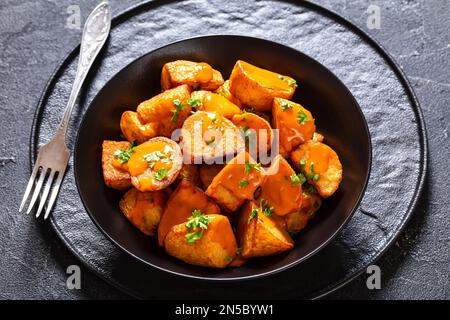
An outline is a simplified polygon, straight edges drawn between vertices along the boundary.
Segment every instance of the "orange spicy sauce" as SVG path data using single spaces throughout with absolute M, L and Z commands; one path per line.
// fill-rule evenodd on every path
M 279 128 L 279 134 L 280 148 L 282 152 L 289 152 L 300 144 L 305 142 L 311 139 L 315 131 L 315 123 L 311 113 L 300 105 L 287 100 L 276 98 L 274 103 L 273 114 L 276 128 Z M 284 110 L 281 105 L 282 102 L 289 104 L 292 108 Z M 307 117 L 303 121 L 299 120 L 299 114 L 303 114 Z
M 245 199 L 253 199 L 253 195 L 255 191 L 261 183 L 263 179 L 263 169 L 257 170 L 254 166 L 256 163 L 246 151 L 244 155 L 240 154 L 230 161 L 216 177 L 220 180 L 220 184 L 235 194 L 238 198 Z M 244 163 L 247 162 L 252 166 L 250 167 Z
M 264 181 L 261 186 L 262 188 L 261 198 L 267 200 L 270 206 L 274 208 L 274 213 L 282 216 L 300 209 L 302 202 L 302 188 L 300 182 L 294 184 L 291 180 L 291 176 L 295 173 L 285 159 L 278 157 L 277 159 L 268 171 Z
M 164 169 L 169 170 L 172 166 L 172 156 L 174 151 L 172 147 L 166 143 L 158 141 L 159 142 L 146 142 L 136 147 L 128 162 L 128 170 L 131 175 L 136 177 L 144 173 L 150 168 L 154 173 Z M 157 184 L 154 180 L 153 175 L 146 175 L 139 178 L 140 185 L 145 189 L 150 186 Z
M 230 256 L 234 257 L 237 248 L 235 236 L 234 235 L 230 224 L 227 218 L 223 216 L 217 215 L 212 215 L 209 217 L 213 217 L 208 226 L 208 230 L 210 237 L 211 241 L 215 242 L 220 244 L 222 248 L 228 252 Z
M 202 63 L 197 63 L 197 64 L 194 69 L 194 77 L 195 81 L 202 83 L 210 82 L 213 76 L 213 70 L 211 66 L 209 64 L 201 62 Z
M 311 164 L 314 164 L 314 173 L 323 174 L 328 170 L 329 163 L 331 155 L 329 147 L 321 143 L 311 141 L 306 144 L 301 146 L 298 150 L 294 151 L 291 156 L 296 166 L 299 166 L 300 161 L 304 160 L 305 162 L 304 171 L 308 176 L 311 172 Z
M 292 78 L 278 74 L 268 70 L 260 68 L 243 61 L 239 61 L 242 67 L 248 76 L 257 82 L 264 87 L 273 89 L 291 91 L 292 89 L 289 82 Z
M 241 109 L 222 95 L 210 92 L 207 92 L 204 97 L 202 102 L 203 104 L 203 110 L 207 112 L 216 112 L 221 115 L 227 118 L 231 118 L 233 115 L 241 113 Z

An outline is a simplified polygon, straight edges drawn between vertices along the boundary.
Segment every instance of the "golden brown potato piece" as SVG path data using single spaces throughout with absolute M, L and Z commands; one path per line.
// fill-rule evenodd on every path
M 264 170 L 259 163 L 256 163 L 254 159 L 244 150 L 228 163 L 217 175 L 206 190 L 206 194 L 215 200 L 220 205 L 227 210 L 231 212 L 235 211 L 242 205 L 245 200 L 250 200 L 254 199 L 254 194 L 256 190 L 262 182 L 264 175 Z
M 323 142 L 324 138 L 325 137 L 321 134 L 317 132 L 316 131 L 313 135 L 313 136 L 312 140 L 315 141 L 319 142 Z
M 157 137 L 151 139 L 135 148 L 128 162 L 128 170 L 131 176 L 131 181 L 134 187 L 140 191 L 155 191 L 163 189 L 170 185 L 177 177 L 182 167 L 182 157 L 181 150 L 177 143 L 165 137 Z
M 301 209 L 296 212 L 290 214 L 286 216 L 286 227 L 288 231 L 291 235 L 295 235 L 305 228 L 308 222 L 313 218 L 315 214 L 322 204 L 322 200 L 317 193 L 312 193 L 307 189 L 303 191 L 303 199 Z
M 261 146 L 263 146 L 267 152 L 271 148 L 273 137 L 273 132 L 271 127 L 269 123 L 263 118 L 254 113 L 246 112 L 245 113 L 239 114 L 233 116 L 232 121 L 236 126 L 242 130 L 245 137 L 246 137 L 247 143 L 254 143 L 257 147 L 258 152 L 261 152 Z M 250 132 L 249 129 L 255 130 Z M 253 138 L 254 142 L 250 142 Z
M 186 85 L 182 85 L 157 95 L 152 98 L 141 103 L 137 108 L 138 115 L 141 122 L 147 125 L 152 124 L 157 130 L 157 135 L 170 138 L 174 130 L 181 127 L 186 118 L 189 116 L 192 109 L 188 102 L 190 98 L 190 88 Z
M 278 218 L 275 216 L 266 216 L 261 208 L 251 201 L 248 201 L 243 207 L 241 211 L 237 231 L 238 244 L 242 248 L 241 255 L 243 258 L 247 258 L 274 255 L 292 249 L 294 244 L 292 239 L 287 232 L 278 222 Z
M 189 180 L 182 180 L 175 191 L 171 194 L 158 227 L 158 242 L 161 247 L 164 243 L 164 240 L 167 234 L 173 226 L 186 222 L 188 218 L 192 213 L 193 210 L 197 209 L 206 214 L 220 214 L 220 208 L 210 199 L 204 194 L 202 190 L 198 188 Z
M 203 189 L 206 190 L 213 180 L 216 175 L 223 169 L 224 165 L 220 164 L 214 164 L 212 165 L 201 165 L 199 171 L 200 177 L 200 181 L 201 179 Z
M 263 112 L 271 110 L 274 98 L 279 97 L 287 99 L 291 99 L 295 91 L 297 84 L 293 78 L 269 71 L 252 65 L 246 62 L 238 60 L 235 65 L 230 76 L 230 93 L 241 102 L 243 106 L 247 106 Z
M 272 113 L 273 115 L 273 124 L 274 128 L 279 129 L 279 148 L 280 152 L 283 156 L 288 157 L 290 152 L 294 150 L 300 144 L 304 143 L 312 138 L 316 128 L 314 119 L 309 111 L 299 104 L 280 98 L 274 98 Z
M 218 88 L 215 92 L 216 93 L 221 95 L 236 105 L 236 106 L 241 107 L 241 104 L 239 100 L 231 94 L 230 89 L 230 82 L 231 81 L 227 80 L 223 83 L 223 85 Z
M 123 191 L 127 190 L 132 186 L 131 181 L 131 177 L 127 170 L 127 167 L 125 163 L 123 165 L 117 158 L 117 154 L 121 151 L 128 151 L 131 145 L 128 141 L 119 141 L 121 142 L 105 140 L 102 145 L 102 163 L 103 175 L 105 183 L 108 187 Z
M 156 234 L 157 227 L 164 209 L 167 197 L 164 191 L 148 192 L 141 192 L 134 188 L 125 193 L 119 204 L 121 210 L 127 219 L 136 227 L 145 234 L 151 236 L 155 236 Z
M 212 68 L 209 64 L 202 62 L 199 63 L 185 60 L 179 60 L 167 63 L 163 66 L 161 76 L 161 86 L 163 91 L 185 84 L 196 90 L 202 89 L 203 90 L 215 90 L 221 86 L 224 82 L 223 78 L 220 72 Z
M 208 267 L 219 268 L 224 268 L 235 258 L 237 247 L 236 240 L 229 222 L 228 218 L 222 215 L 206 215 L 209 221 L 206 230 L 193 230 L 188 228 L 185 223 L 180 224 L 173 226 L 165 238 L 164 245 L 167 253 L 177 258 L 190 264 Z M 194 239 L 188 236 L 196 232 L 201 232 L 201 235 L 192 242 L 187 241 L 193 241 L 187 239 Z
M 217 159 L 221 159 L 226 156 L 232 156 L 245 148 L 244 141 L 239 131 L 231 121 L 215 113 L 210 113 L 202 111 L 197 111 L 196 113 L 187 118 L 183 125 L 181 132 L 181 145 L 183 152 L 185 163 L 189 163 L 200 164 L 204 162 L 211 164 Z
M 137 113 L 132 111 L 127 111 L 122 114 L 120 123 L 120 127 L 123 134 L 126 139 L 131 142 L 135 141 L 140 144 L 156 136 L 158 131 L 158 127 L 157 123 L 153 123 L 143 124 L 140 120 Z
M 324 198 L 331 196 L 338 188 L 340 183 L 342 180 L 343 168 L 338 156 L 335 151 L 325 144 L 310 140 L 291 153 L 291 160 L 307 178 L 309 183 L 313 184 L 316 188 L 320 195 Z
M 197 165 L 191 164 L 182 164 L 182 167 L 178 176 L 176 180 L 173 185 L 177 185 L 179 183 L 184 179 L 189 180 L 196 186 L 200 186 L 200 182 L 199 169 Z
M 300 210 L 302 203 L 302 184 L 295 172 L 286 160 L 281 155 L 277 155 L 273 161 L 270 168 L 266 172 L 265 178 L 261 185 L 262 191 L 260 197 L 268 202 L 268 206 L 273 208 L 274 213 L 280 216 L 284 216 L 288 214 Z
M 221 95 L 211 92 L 202 90 L 192 92 L 191 97 L 191 101 L 196 101 L 197 106 L 196 109 L 202 111 L 210 112 L 214 112 L 226 118 L 232 120 L 233 116 L 242 112 L 240 108 L 236 105 Z

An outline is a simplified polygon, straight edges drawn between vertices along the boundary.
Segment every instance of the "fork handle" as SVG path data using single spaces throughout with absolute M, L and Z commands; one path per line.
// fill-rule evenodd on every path
M 80 49 L 80 54 L 76 74 L 68 102 L 62 119 L 58 127 L 57 133 L 61 138 L 65 139 L 71 114 L 75 105 L 76 100 L 86 76 L 98 54 L 106 41 L 109 34 L 111 23 L 111 15 L 108 3 L 107 1 L 103 1 L 94 9 L 88 17 L 84 26 Z

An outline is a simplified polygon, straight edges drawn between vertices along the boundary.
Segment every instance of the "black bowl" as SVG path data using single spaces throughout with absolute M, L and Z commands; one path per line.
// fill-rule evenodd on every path
M 371 165 L 371 148 L 370 137 L 366 121 L 356 101 L 349 91 L 335 75 L 317 61 L 294 49 L 266 40 L 242 36 L 221 35 L 200 37 L 176 42 L 150 52 L 131 63 L 114 76 L 99 92 L 84 115 L 77 137 L 74 159 L 76 183 L 82 200 L 91 218 L 102 232 L 122 250 L 144 263 L 162 270 L 187 277 L 212 280 L 242 280 L 267 275 L 280 271 L 303 261 L 325 246 L 343 227 L 355 211 L 364 193 L 368 179 Z M 121 140 L 119 124 L 121 114 L 127 110 L 135 110 L 138 103 L 160 93 L 160 71 L 165 62 L 181 59 L 207 62 L 222 72 L 224 78 L 228 78 L 234 64 L 239 58 L 261 67 L 291 76 L 297 80 L 299 86 L 293 100 L 299 102 L 312 112 L 319 132 L 325 135 L 325 142 L 339 154 L 344 169 L 343 180 L 337 192 L 326 200 L 314 219 L 296 240 L 296 246 L 292 251 L 271 257 L 253 259 L 242 267 L 218 270 L 192 266 L 169 256 L 157 244 L 156 240 L 145 236 L 128 222 L 121 212 L 118 205 L 122 193 L 106 187 L 103 181 L 101 163 L 101 146 L 103 140 Z

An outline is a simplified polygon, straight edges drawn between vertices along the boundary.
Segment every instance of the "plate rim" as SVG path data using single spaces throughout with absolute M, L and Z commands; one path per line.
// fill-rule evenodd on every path
M 360 269 L 349 276 L 336 283 L 331 287 L 326 287 L 321 290 L 314 291 L 309 299 L 319 299 L 341 288 L 352 281 L 363 273 L 369 265 L 379 260 L 392 246 L 401 234 L 416 210 L 419 200 L 422 196 L 428 171 L 428 145 L 427 132 L 422 110 L 414 90 L 404 72 L 396 61 L 376 39 L 348 18 L 322 5 L 315 3 L 310 0 L 304 0 L 301 5 L 327 17 L 343 25 L 360 37 L 381 56 L 398 78 L 399 82 L 402 84 L 409 99 L 417 122 L 417 132 L 419 137 L 420 151 L 420 166 L 415 189 L 407 210 L 401 222 L 394 232 L 392 237 L 386 241 L 384 248 L 375 254 L 373 258 Z M 33 117 L 29 141 L 29 163 L 31 171 L 37 154 L 38 142 L 37 128 L 41 125 L 41 114 L 45 109 L 45 105 L 51 91 L 59 77 L 64 71 L 66 65 L 78 55 L 80 44 L 78 44 L 58 63 L 49 78 L 38 101 Z M 139 298 L 143 297 L 141 295 L 113 279 L 100 273 L 93 264 L 89 264 L 75 249 L 61 231 L 53 216 L 50 216 L 50 223 L 53 229 L 69 251 L 88 269 L 95 275 L 128 295 Z M 174 0 L 147 0 L 120 11 L 112 20 L 112 27 L 118 25 L 124 19 L 145 7 L 149 9 L 168 3 L 175 2 Z M 291 0 L 283 0 L 286 2 L 298 6 L 299 4 Z

